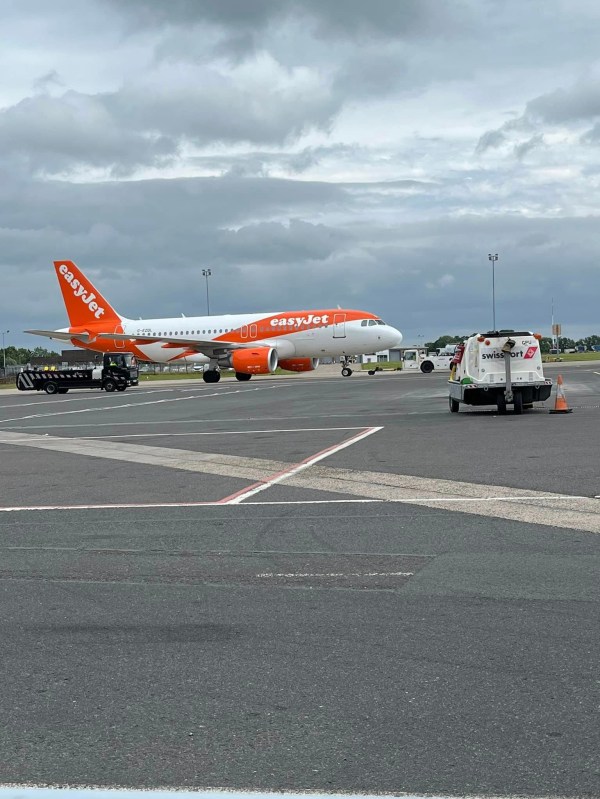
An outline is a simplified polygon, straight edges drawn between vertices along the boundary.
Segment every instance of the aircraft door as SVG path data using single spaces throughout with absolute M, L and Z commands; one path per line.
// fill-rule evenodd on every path
M 333 338 L 345 338 L 346 336 L 345 326 L 346 318 L 346 313 L 340 313 L 334 314 L 333 321 Z
M 114 341 L 115 349 L 124 349 L 126 342 L 123 340 L 115 339 Z M 113 332 L 116 334 L 123 334 L 124 332 L 123 326 L 119 324 L 115 328 Z

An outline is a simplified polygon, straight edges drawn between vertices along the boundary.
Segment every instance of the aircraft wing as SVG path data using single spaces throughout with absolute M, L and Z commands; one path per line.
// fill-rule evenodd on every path
M 89 342 L 94 339 L 87 333 L 72 333 L 60 331 L 36 330 L 24 330 L 25 333 L 36 335 L 64 341 L 70 341 L 75 338 L 85 343 Z
M 143 336 L 138 337 L 130 334 L 100 333 L 96 337 L 100 339 L 111 339 L 121 341 L 127 341 L 137 345 L 157 343 L 161 343 L 165 349 L 184 349 L 195 350 L 199 353 L 204 354 L 209 354 L 216 351 L 222 352 L 235 349 L 256 347 L 258 342 L 250 342 L 236 343 L 224 341 L 206 340 L 178 338 Z

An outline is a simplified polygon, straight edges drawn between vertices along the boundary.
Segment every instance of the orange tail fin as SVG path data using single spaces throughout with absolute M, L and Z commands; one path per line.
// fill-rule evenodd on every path
M 92 324 L 96 326 L 100 322 L 120 322 L 121 318 L 114 309 L 103 296 L 83 274 L 72 261 L 53 261 L 67 311 L 71 327 L 79 327 Z

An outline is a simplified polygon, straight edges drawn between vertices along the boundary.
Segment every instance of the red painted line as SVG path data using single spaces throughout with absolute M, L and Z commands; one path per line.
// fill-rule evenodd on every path
M 369 427 L 362 430 L 353 436 L 337 444 L 328 447 L 308 457 L 297 463 L 293 464 L 287 468 L 234 493 L 220 500 L 218 504 L 228 504 L 246 495 L 252 495 L 257 489 L 261 490 L 311 465 L 365 437 L 381 429 L 381 427 Z

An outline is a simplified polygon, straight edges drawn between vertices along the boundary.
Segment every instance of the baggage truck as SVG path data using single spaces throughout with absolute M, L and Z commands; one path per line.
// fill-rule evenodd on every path
M 458 348 L 452 364 L 449 382 L 449 407 L 451 412 L 458 413 L 461 403 L 477 406 L 496 405 L 499 414 L 506 414 L 507 406 L 512 404 L 514 413 L 519 414 L 532 407 L 534 402 L 549 399 L 552 388 L 552 381 L 544 378 L 539 340 L 541 336 L 527 332 L 518 332 L 505 330 L 472 335 Z
M 139 374 L 137 359 L 130 353 L 104 353 L 102 364 L 88 369 L 63 369 L 52 371 L 43 371 L 31 369 L 24 370 L 17 375 L 16 385 L 19 390 L 31 390 L 44 391 L 48 394 L 65 394 L 71 389 L 95 388 L 109 392 L 120 391 L 125 391 L 127 387 L 138 384 Z

